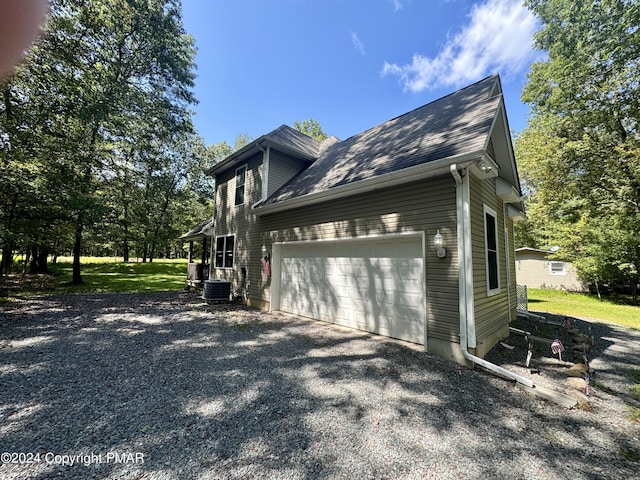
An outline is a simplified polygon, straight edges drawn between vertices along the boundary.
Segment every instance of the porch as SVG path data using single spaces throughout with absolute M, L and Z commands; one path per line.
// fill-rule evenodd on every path
M 180 239 L 184 242 L 189 242 L 189 247 L 186 286 L 187 291 L 192 287 L 199 288 L 203 288 L 205 280 L 209 279 L 211 238 L 213 233 L 213 219 L 208 219 L 181 236 Z M 194 260 L 196 252 L 200 254 L 200 261 Z

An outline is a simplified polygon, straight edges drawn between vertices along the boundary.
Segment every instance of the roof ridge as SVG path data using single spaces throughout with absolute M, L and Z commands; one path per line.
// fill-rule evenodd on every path
M 409 111 L 392 118 L 353 135 L 343 141 L 346 142 L 353 138 L 364 134 L 385 124 L 393 122 L 403 117 L 413 114 L 417 111 L 428 107 L 438 102 L 443 101 L 449 97 L 459 94 L 464 91 L 472 88 L 484 82 L 488 82 L 490 79 L 494 79 L 499 83 L 499 74 L 492 74 L 469 85 L 460 88 L 450 93 L 419 106 Z M 490 98 L 498 94 L 488 96 Z
M 420 165 L 425 165 L 441 159 L 480 152 L 485 149 L 501 99 L 498 75 L 492 75 L 375 126 L 330 146 L 319 153 L 318 158 L 266 199 L 264 206 L 296 197 L 327 191 L 333 188 L 363 181 Z

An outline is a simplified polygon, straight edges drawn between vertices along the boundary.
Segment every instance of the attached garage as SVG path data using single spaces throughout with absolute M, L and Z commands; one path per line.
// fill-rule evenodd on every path
M 272 309 L 312 318 L 420 344 L 426 343 L 426 300 L 424 238 L 422 233 L 403 235 L 393 235 L 348 239 L 278 243 L 274 245 L 272 292 Z

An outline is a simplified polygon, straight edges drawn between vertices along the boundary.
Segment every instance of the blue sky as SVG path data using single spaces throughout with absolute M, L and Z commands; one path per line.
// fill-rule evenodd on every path
M 314 118 L 328 134 L 344 139 L 420 106 L 494 73 L 500 73 L 511 130 L 518 132 L 526 127 L 528 107 L 520 102 L 520 96 L 531 62 L 541 54 L 533 51 L 531 37 L 537 28 L 535 20 L 521 5 L 523 0 L 182 0 L 184 27 L 194 37 L 198 50 L 195 94 L 200 103 L 195 107 L 195 125 L 207 144 L 226 141 L 232 145 L 237 134 L 248 134 L 254 139 L 282 125 Z

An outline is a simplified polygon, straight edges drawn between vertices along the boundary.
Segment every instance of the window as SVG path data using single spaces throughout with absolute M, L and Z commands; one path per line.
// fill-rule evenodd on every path
M 492 295 L 498 293 L 500 288 L 499 273 L 498 242 L 498 234 L 497 215 L 494 210 L 485 205 L 484 211 L 485 242 L 487 281 L 487 291 L 488 295 Z
M 566 275 L 565 262 L 559 261 L 552 261 L 550 262 L 549 263 L 549 274 L 552 275 Z
M 244 203 L 245 193 L 245 188 L 246 172 L 247 168 L 246 165 L 237 169 L 236 172 L 235 205 L 240 205 Z
M 233 268 L 235 236 L 233 234 L 228 236 L 222 236 L 216 238 L 215 267 L 218 268 Z

